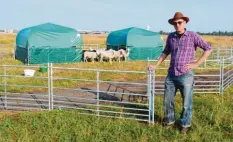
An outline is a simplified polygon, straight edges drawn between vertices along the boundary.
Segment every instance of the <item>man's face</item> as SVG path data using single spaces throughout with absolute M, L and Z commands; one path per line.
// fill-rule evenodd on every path
M 184 30 L 186 25 L 186 21 L 185 21 L 182 19 L 176 19 L 178 20 L 174 20 L 173 25 L 176 31 L 179 32 Z

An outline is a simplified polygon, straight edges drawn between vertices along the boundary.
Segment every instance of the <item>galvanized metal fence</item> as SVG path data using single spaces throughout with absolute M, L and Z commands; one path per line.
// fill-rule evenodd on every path
M 32 69 L 38 68 L 38 66 L 23 66 L 5 65 L 1 65 L 2 71 L 1 69 L 0 78 L 1 79 L 0 86 L 0 104 L 1 102 L 0 108 L 5 109 L 15 109 L 13 110 L 27 109 L 34 110 L 39 108 L 42 109 L 49 109 L 50 107 L 50 98 L 48 90 L 49 92 L 49 80 L 47 76 L 39 76 L 29 77 L 23 76 L 24 67 Z M 34 89 L 43 89 L 48 91 L 42 94 L 36 93 L 34 94 L 30 91 Z M 35 80 L 40 83 L 32 84 L 30 83 L 34 81 Z
M 52 64 L 47 64 L 47 73 L 40 73 L 39 70 L 40 66 L 3 65 L 0 65 L 2 70 L 0 70 L 0 109 L 21 110 L 42 110 L 65 109 L 77 109 L 82 114 L 93 115 L 114 118 L 121 118 L 154 123 L 154 105 L 155 95 L 162 95 L 164 91 L 164 82 L 167 72 L 169 64 L 169 61 L 165 61 L 156 71 L 133 71 L 111 70 L 98 69 L 76 68 L 77 67 L 71 68 L 66 65 L 62 67 L 56 66 Z M 199 68 L 195 70 L 195 76 L 194 93 L 199 94 L 223 94 L 225 89 L 227 89 L 233 82 L 233 58 L 232 53 L 227 52 L 218 53 L 223 56 L 207 59 Z M 30 68 L 36 70 L 35 76 L 30 77 L 23 75 L 24 69 L 28 69 Z M 148 60 L 148 64 L 154 64 L 155 60 Z
M 24 76 L 22 75 L 24 68 L 31 68 L 38 71 L 39 66 L 24 66 L 4 65 L 0 66 L 3 70 L 0 75 L 1 80 L 0 97 L 0 109 L 27 110 L 42 110 L 65 109 L 77 109 L 82 114 L 94 115 L 106 117 L 130 119 L 152 123 L 154 122 L 154 91 L 155 85 L 153 81 L 155 77 L 154 71 L 133 71 L 111 70 L 94 69 L 74 68 L 55 67 L 51 64 L 47 64 L 48 71 L 46 74 L 37 72 L 32 77 Z M 142 79 L 139 81 L 127 81 L 124 77 L 127 77 L 134 75 Z M 117 73 L 117 76 L 122 76 L 123 78 L 113 78 Z
M 222 90 L 222 84 L 221 80 L 223 75 L 222 74 L 222 70 L 226 68 L 222 68 L 220 64 L 220 66 L 212 67 L 207 67 L 203 68 L 201 67 L 196 69 L 194 77 L 195 77 L 194 86 L 194 93 L 197 94 L 213 94 L 218 93 L 216 94 L 221 94 L 224 93 L 220 90 Z M 161 96 L 164 92 L 164 82 L 167 75 L 163 73 L 168 72 L 168 68 L 166 67 L 161 67 L 156 69 L 155 82 L 155 94 L 161 94 Z M 150 60 L 153 64 L 154 60 Z M 206 61 L 209 62 L 213 62 L 211 59 L 210 61 Z
M 195 71 L 195 74 L 194 93 L 199 94 L 223 94 L 225 89 L 227 89 L 233 82 L 233 48 L 228 47 L 230 48 L 214 48 L 209 58 L 202 63 Z M 165 60 L 163 64 L 159 67 L 156 69 L 155 82 L 155 94 L 163 94 L 164 92 L 164 83 L 170 62 L 170 60 Z M 199 50 L 197 53 L 198 58 L 199 56 L 204 52 Z M 152 63 L 150 64 L 156 64 L 154 63 L 158 60 L 150 60 L 148 61 Z

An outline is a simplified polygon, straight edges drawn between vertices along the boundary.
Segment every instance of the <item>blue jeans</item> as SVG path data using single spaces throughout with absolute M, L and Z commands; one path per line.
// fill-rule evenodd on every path
M 183 109 L 180 118 L 180 123 L 182 127 L 189 127 L 191 126 L 192 112 L 192 99 L 193 93 L 194 79 L 194 75 L 193 71 L 189 71 L 189 72 L 183 75 L 179 76 L 175 76 L 169 73 L 166 78 L 165 82 L 164 101 L 164 107 L 165 119 L 165 123 L 170 124 L 174 122 L 175 122 L 175 109 L 174 98 L 178 89 L 180 90 L 183 102 Z

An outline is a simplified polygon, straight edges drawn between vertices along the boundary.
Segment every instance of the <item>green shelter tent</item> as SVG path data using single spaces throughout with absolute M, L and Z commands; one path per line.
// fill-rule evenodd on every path
M 16 41 L 16 47 L 15 56 L 16 58 L 24 63 L 31 64 L 56 63 L 77 62 L 82 60 L 82 46 L 83 42 L 81 37 L 79 33 L 75 30 L 71 28 L 66 27 L 50 23 L 46 23 L 39 25 L 23 29 L 17 34 Z
M 128 60 L 145 60 L 149 58 L 150 59 L 157 59 L 161 54 L 163 50 L 164 43 L 159 33 L 150 31 L 143 29 L 134 27 L 130 27 L 132 28 L 123 29 L 111 32 L 108 36 L 107 39 L 107 49 L 111 49 L 118 50 L 122 48 L 125 49 L 129 49 L 129 55 Z

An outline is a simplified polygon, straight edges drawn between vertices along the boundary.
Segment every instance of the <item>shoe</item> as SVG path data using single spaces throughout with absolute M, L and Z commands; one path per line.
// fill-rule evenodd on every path
M 175 122 L 176 121 L 172 121 L 174 122 L 164 123 L 164 126 L 170 127 L 168 126 L 174 126 Z

